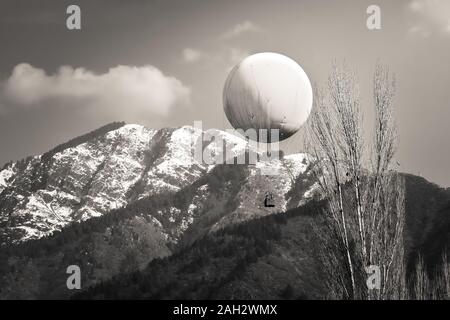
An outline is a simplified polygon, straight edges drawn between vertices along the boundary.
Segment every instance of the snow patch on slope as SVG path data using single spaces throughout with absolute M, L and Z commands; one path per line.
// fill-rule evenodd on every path
M 0 193 L 11 183 L 10 179 L 14 176 L 15 173 L 14 168 L 16 164 L 14 163 L 5 168 L 4 170 L 0 171 Z

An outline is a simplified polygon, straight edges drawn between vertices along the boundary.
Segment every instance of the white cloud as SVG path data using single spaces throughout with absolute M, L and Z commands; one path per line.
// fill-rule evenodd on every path
M 222 34 L 221 38 L 232 38 L 248 32 L 256 32 L 261 31 L 261 28 L 258 26 L 249 21 L 245 21 L 236 25 L 224 33 Z
M 233 66 L 239 62 L 244 58 L 250 54 L 247 50 L 239 48 L 231 47 L 233 48 L 224 47 L 218 52 L 213 53 L 209 53 L 196 49 L 185 48 L 182 52 L 182 58 L 184 62 L 191 64 L 199 62 L 212 66 L 224 66 L 227 71 L 231 70 Z
M 98 74 L 83 68 L 73 68 L 69 66 L 63 66 L 54 74 L 48 74 L 43 70 L 26 63 L 21 63 L 14 68 L 10 77 L 1 83 L 0 92 L 0 99 L 6 107 L 6 111 L 16 108 L 35 108 L 48 106 L 79 107 L 92 112 L 104 112 L 118 116 L 125 115 L 146 115 L 150 114 L 165 116 L 175 107 L 189 103 L 190 91 L 180 80 L 163 74 L 160 70 L 150 65 L 140 67 L 130 66 L 119 66 L 109 69 L 106 73 Z
M 201 49 L 188 47 L 184 48 L 181 53 L 181 58 L 183 62 L 191 64 L 200 62 L 212 65 L 222 65 L 228 70 L 245 57 L 249 55 L 248 51 L 239 48 L 229 47 L 226 45 L 219 50 L 211 52 L 205 51 Z M 260 27 L 247 20 L 234 26 L 221 35 L 220 35 L 218 39 L 227 39 L 235 37 L 248 32 L 259 32 L 263 30 Z
M 412 0 L 409 4 L 408 9 L 416 16 L 414 23 L 410 28 L 410 33 L 421 36 L 428 37 L 432 33 L 437 31 L 445 34 L 450 35 L 450 0 Z
M 194 63 L 204 59 L 208 59 L 208 55 L 204 52 L 200 50 L 191 48 L 185 48 L 184 50 L 183 48 L 182 55 L 183 61 L 187 62 L 188 63 Z

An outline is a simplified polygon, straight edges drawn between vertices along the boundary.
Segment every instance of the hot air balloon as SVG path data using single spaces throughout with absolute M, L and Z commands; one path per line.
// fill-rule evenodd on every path
M 279 129 L 279 142 L 295 134 L 306 121 L 311 111 L 313 95 L 311 84 L 305 72 L 298 63 L 284 55 L 275 53 L 266 52 L 252 55 L 244 59 L 232 69 L 225 83 L 223 94 L 223 101 L 224 111 L 231 125 L 236 129 L 256 129 L 259 134 L 259 129 Z

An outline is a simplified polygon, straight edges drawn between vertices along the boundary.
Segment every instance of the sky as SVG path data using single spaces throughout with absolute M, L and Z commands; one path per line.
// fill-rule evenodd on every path
M 17 160 L 29 155 L 40 154 L 61 143 L 113 121 L 142 124 L 152 128 L 193 125 L 195 120 L 202 120 L 205 128 L 230 128 L 221 104 L 223 86 L 230 69 L 243 58 L 253 53 L 269 51 L 285 54 L 300 63 L 313 84 L 324 86 L 333 61 L 345 61 L 357 73 L 360 85 L 362 106 L 368 129 L 371 123 L 372 97 L 372 78 L 377 61 L 387 65 L 396 77 L 396 115 L 400 139 L 396 158 L 402 171 L 420 175 L 442 186 L 450 186 L 450 45 L 450 1 L 446 0 L 338 0 L 282 0 L 197 0 L 125 1 L 1 0 L 0 5 L 0 166 L 10 160 Z M 81 8 L 81 30 L 68 30 L 66 9 L 73 3 Z M 366 25 L 368 6 L 377 4 L 381 10 L 381 30 L 369 30 Z M 280 146 L 291 152 L 302 152 L 302 130 Z

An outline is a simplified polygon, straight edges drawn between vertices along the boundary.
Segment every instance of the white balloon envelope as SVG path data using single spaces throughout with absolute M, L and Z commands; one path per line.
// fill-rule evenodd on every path
M 232 126 L 236 129 L 248 130 L 253 128 L 257 130 L 264 129 L 279 129 L 280 141 L 285 139 L 297 132 L 306 121 L 311 111 L 313 95 L 311 84 L 307 75 L 298 63 L 284 55 L 266 52 L 252 55 L 244 59 L 232 69 L 225 83 L 223 97 L 224 111 Z

